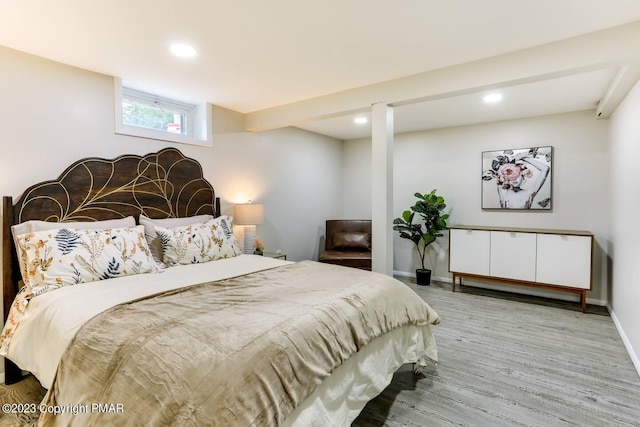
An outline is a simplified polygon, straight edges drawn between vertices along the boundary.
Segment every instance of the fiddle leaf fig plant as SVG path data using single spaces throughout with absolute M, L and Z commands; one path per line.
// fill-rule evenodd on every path
M 418 199 L 410 209 L 403 212 L 401 218 L 394 219 L 393 224 L 393 230 L 398 231 L 401 238 L 405 238 L 411 240 L 415 245 L 420 257 L 422 269 L 426 269 L 424 263 L 427 248 L 431 244 L 439 237 L 444 235 L 440 232 L 447 229 L 446 221 L 449 217 L 449 214 L 442 213 L 446 205 L 443 197 L 436 194 L 436 188 L 429 193 L 415 193 L 415 197 Z M 416 213 L 420 219 L 420 222 L 416 217 Z

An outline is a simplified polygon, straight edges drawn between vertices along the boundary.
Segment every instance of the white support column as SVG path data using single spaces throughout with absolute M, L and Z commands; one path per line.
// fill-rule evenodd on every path
M 393 108 L 385 103 L 372 104 L 371 116 L 372 120 L 372 271 L 393 275 L 393 232 L 392 228 L 393 186 Z

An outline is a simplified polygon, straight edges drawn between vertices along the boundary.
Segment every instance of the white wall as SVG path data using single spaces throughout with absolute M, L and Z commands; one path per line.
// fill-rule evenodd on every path
M 609 212 L 607 161 L 608 121 L 596 120 L 593 110 L 573 113 L 395 135 L 394 147 L 394 218 L 415 203 L 414 192 L 429 192 L 435 188 L 445 199 L 451 216 L 450 225 L 458 224 L 587 230 L 593 232 L 596 238 L 594 288 L 587 296 L 593 302 L 606 302 L 606 252 L 608 237 L 607 221 Z M 554 146 L 553 183 L 553 208 L 552 212 L 530 211 L 482 211 L 481 206 L 481 152 L 486 151 L 548 145 Z M 366 163 L 370 163 L 371 150 L 369 140 L 346 141 L 344 146 L 345 204 L 344 212 L 346 217 L 370 218 L 370 182 Z M 412 243 L 396 236 L 394 242 L 394 268 L 397 272 L 411 274 L 420 263 Z M 433 244 L 427 258 L 435 277 L 448 279 L 448 235 Z M 502 289 L 574 300 L 577 296 L 556 292 L 550 293 L 531 288 L 491 285 Z
M 345 219 L 371 219 L 372 215 L 372 183 L 371 179 L 372 167 L 372 152 L 370 139 L 357 139 L 343 142 L 343 163 L 344 169 L 343 174 L 344 178 L 343 189 L 343 207 Z M 394 140 L 394 148 L 399 143 Z M 397 134 L 394 138 L 398 138 Z
M 145 154 L 171 145 L 201 162 L 206 178 L 212 182 L 221 201 L 223 213 L 232 214 L 233 204 L 252 199 L 265 205 L 265 223 L 259 226 L 257 232 L 269 250 L 281 249 L 293 260 L 317 258 L 320 236 L 324 231 L 324 220 L 342 215 L 342 141 L 293 128 L 289 128 L 256 134 L 244 132 L 243 114 L 214 107 L 214 148 L 209 148 L 144 139 L 114 134 L 113 77 L 68 66 L 6 48 L 0 46 L 0 123 L 2 131 L 0 138 L 0 194 L 18 197 L 26 187 L 41 181 L 56 178 L 72 161 L 91 156 L 110 158 L 126 153 Z
M 267 251 L 281 250 L 288 255 L 288 260 L 317 259 L 321 240 L 324 248 L 325 219 L 340 218 L 342 211 L 342 143 L 334 139 L 295 128 L 287 128 L 254 134 L 243 132 L 242 115 L 228 110 L 216 108 L 214 112 L 214 155 L 211 163 L 212 182 L 223 203 L 222 212 L 233 216 L 232 204 L 245 203 L 249 200 L 265 204 L 265 222 L 257 227 L 257 235 L 265 244 Z M 233 122 L 232 129 L 222 130 L 216 126 L 222 113 L 226 117 L 227 129 Z M 242 244 L 242 229 L 238 232 Z
M 609 300 L 612 316 L 639 373 L 640 373 L 640 312 L 638 308 L 640 301 L 640 198 L 640 181 L 637 174 L 638 162 L 640 158 L 640 81 L 632 90 L 611 117 L 610 136 L 610 160 L 607 168 L 610 174 L 610 233 L 609 253 L 611 265 L 611 288 Z

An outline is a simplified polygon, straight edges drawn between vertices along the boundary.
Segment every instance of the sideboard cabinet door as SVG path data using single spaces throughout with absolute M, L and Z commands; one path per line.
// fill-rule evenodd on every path
M 530 233 L 499 231 L 491 231 L 490 275 L 494 277 L 534 282 L 536 278 L 536 234 Z
M 488 276 L 490 273 L 490 232 L 482 230 L 450 229 L 450 271 L 471 274 L 483 275 Z
M 585 289 L 590 289 L 591 283 L 592 236 L 563 235 L 555 234 L 537 234 L 537 251 L 536 282 Z

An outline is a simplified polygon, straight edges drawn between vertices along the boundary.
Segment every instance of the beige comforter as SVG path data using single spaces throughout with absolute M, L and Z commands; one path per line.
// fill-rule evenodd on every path
M 429 340 L 426 357 L 436 360 L 435 344 L 427 325 L 440 322 L 438 315 L 405 284 L 384 275 L 309 261 L 305 261 L 234 278 L 192 286 L 116 306 L 93 318 L 82 327 L 62 358 L 53 384 L 44 401 L 51 412 L 44 412 L 40 420 L 43 425 L 128 425 L 223 426 L 278 425 L 338 366 L 373 339 L 401 325 L 425 326 L 425 340 Z M 55 410 L 72 413 L 53 416 Z

